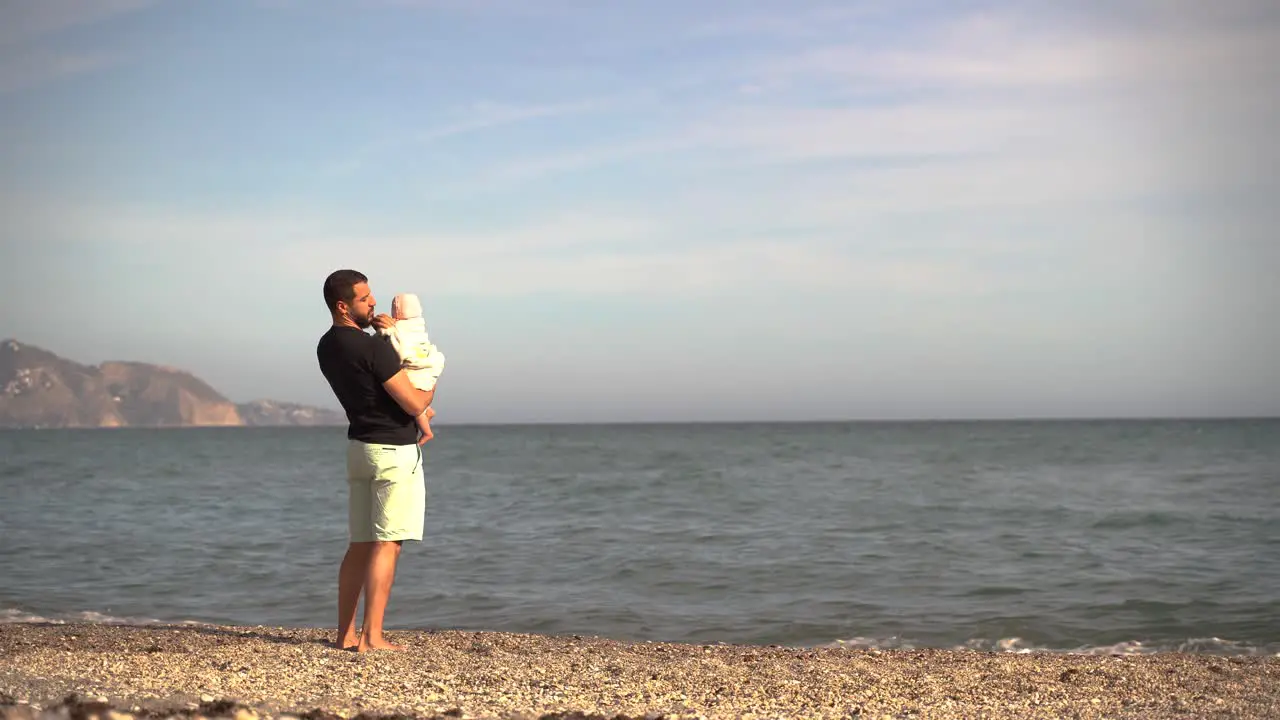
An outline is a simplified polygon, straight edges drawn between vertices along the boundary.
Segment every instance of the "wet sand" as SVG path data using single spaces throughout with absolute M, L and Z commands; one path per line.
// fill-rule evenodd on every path
M 388 639 L 409 645 L 408 651 L 359 654 L 331 647 L 331 631 L 315 629 L 77 624 L 0 624 L 0 718 L 173 717 L 302 718 L 306 720 L 391 716 L 466 718 L 851 718 L 1280 718 L 1280 658 L 1168 654 L 1111 656 L 935 650 L 891 651 L 622 642 L 593 637 L 565 637 L 465 631 L 389 631 Z

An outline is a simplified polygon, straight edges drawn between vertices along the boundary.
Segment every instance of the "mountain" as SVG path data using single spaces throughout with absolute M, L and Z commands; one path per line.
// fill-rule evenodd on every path
M 9 339 L 0 341 L 0 427 L 53 428 L 82 427 L 141 427 L 345 425 L 345 415 L 331 410 L 269 400 L 235 404 L 199 378 L 180 369 L 137 362 L 106 362 L 96 366 L 79 364 L 37 347 Z

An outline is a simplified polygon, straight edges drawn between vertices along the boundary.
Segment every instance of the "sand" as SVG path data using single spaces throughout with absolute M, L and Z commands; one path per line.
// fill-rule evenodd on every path
M 0 624 L 0 715 L 6 718 L 230 717 L 246 720 L 291 717 L 313 720 L 390 716 L 465 718 L 1164 718 L 1280 718 L 1280 658 L 1171 654 L 1113 656 L 937 650 L 890 651 L 623 642 L 594 637 L 565 637 L 470 631 L 389 631 L 389 639 L 409 645 L 408 651 L 359 654 L 331 647 L 331 631 L 318 629 L 80 624 Z

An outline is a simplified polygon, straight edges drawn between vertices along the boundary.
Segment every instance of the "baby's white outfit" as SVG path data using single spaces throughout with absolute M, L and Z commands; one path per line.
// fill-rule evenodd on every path
M 428 391 L 433 389 L 444 368 L 445 360 L 444 354 L 430 342 L 422 312 L 421 303 L 415 294 L 407 293 L 395 296 L 392 305 L 393 327 L 377 331 L 389 340 L 397 352 L 413 386 L 419 390 Z

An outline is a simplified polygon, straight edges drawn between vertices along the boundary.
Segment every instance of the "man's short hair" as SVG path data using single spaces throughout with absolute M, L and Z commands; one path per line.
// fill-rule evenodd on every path
M 337 303 L 341 301 L 349 304 L 353 302 L 355 297 L 354 285 L 368 282 L 367 276 L 357 271 L 349 269 L 341 269 L 333 272 L 327 277 L 324 283 L 323 293 L 325 302 L 331 313 L 336 312 Z

